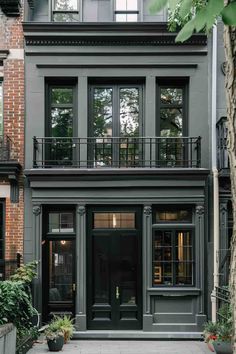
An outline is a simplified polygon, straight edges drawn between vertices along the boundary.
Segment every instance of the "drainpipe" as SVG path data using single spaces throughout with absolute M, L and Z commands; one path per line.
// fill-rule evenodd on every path
M 217 301 L 216 296 L 216 289 L 219 285 L 219 185 L 217 165 L 216 136 L 216 129 L 217 97 L 217 27 L 216 24 L 213 28 L 212 39 L 212 86 L 211 84 L 212 92 L 211 102 L 212 106 L 212 115 L 211 119 L 212 123 L 212 161 L 213 183 L 213 228 L 214 236 L 213 243 L 214 241 L 213 248 L 214 257 L 213 259 L 214 263 L 213 270 L 213 277 L 214 281 L 212 295 L 211 293 L 212 309 L 212 321 L 216 322 Z

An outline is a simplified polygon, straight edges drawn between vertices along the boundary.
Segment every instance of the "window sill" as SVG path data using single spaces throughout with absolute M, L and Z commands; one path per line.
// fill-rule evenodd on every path
M 201 289 L 193 287 L 188 287 L 190 288 L 184 287 L 173 287 L 169 288 L 165 287 L 160 287 L 156 288 L 148 288 L 147 291 L 149 295 L 173 297 L 186 296 L 200 295 L 201 291 Z

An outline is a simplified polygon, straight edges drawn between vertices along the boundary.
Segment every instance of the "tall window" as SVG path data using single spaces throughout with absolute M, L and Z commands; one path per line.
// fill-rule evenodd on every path
M 46 157 L 48 164 L 67 164 L 71 165 L 73 158 L 73 151 L 72 142 L 75 110 L 75 85 L 65 83 L 63 84 L 48 85 L 47 94 L 47 109 L 46 136 L 51 138 L 46 139 L 45 143 Z
M 0 136 L 3 135 L 3 83 L 4 82 L 0 81 Z
M 53 5 L 52 11 L 53 21 L 60 22 L 78 22 L 79 20 L 79 0 L 52 0 L 52 7 Z
M 193 285 L 194 262 L 193 241 L 194 236 L 193 233 L 193 227 L 189 225 L 192 223 L 192 213 L 190 209 L 165 208 L 167 209 L 158 210 L 154 216 L 156 224 L 154 225 L 153 232 L 153 286 L 189 286 Z
M 158 84 L 157 94 L 158 94 L 157 100 L 158 104 L 157 117 L 157 135 L 163 138 L 159 140 L 158 153 L 158 159 L 160 166 L 176 167 L 180 166 L 183 167 L 188 160 L 188 155 L 191 147 L 188 140 L 181 138 L 187 136 L 187 88 L 186 83 L 174 79 L 170 81 L 160 81 Z
M 4 206 L 3 202 L 0 202 L 0 281 L 3 280 L 4 280 L 5 272 L 4 255 Z
M 130 167 L 135 166 L 140 154 L 140 148 L 138 138 L 141 132 L 142 102 L 142 87 L 137 85 L 100 85 L 91 87 L 91 112 L 90 137 L 99 137 L 94 141 L 94 145 L 92 149 L 92 158 L 97 167 L 113 166 L 120 167 Z
M 138 0 L 115 0 L 115 21 L 118 22 L 137 22 L 138 20 L 138 13 L 139 15 L 138 6 Z

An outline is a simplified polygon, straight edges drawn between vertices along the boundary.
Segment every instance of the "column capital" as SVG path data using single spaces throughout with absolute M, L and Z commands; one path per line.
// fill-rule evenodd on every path
M 80 216 L 83 216 L 84 215 L 86 210 L 85 207 L 85 206 L 80 205 L 79 207 L 78 205 L 77 212 Z
M 204 212 L 205 210 L 203 205 L 197 205 L 196 208 L 196 214 L 199 216 L 203 216 L 204 214 Z
M 150 216 L 152 212 L 152 207 L 150 206 L 145 206 L 143 211 L 145 216 Z
M 33 206 L 33 214 L 37 216 L 39 216 L 41 213 L 41 206 L 40 205 L 37 205 Z

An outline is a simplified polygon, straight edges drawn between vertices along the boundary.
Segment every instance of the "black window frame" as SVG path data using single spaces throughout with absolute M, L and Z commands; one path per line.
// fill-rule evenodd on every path
M 167 77 L 169 78 L 158 78 L 157 81 L 157 85 L 156 100 L 157 104 L 156 125 L 156 132 L 157 136 L 161 136 L 161 118 L 160 120 L 161 113 L 161 109 L 176 108 L 182 108 L 183 122 L 183 126 L 182 135 L 183 137 L 188 136 L 188 118 L 189 112 L 188 114 L 189 107 L 188 103 L 189 99 L 189 79 L 187 78 L 177 77 L 171 78 Z M 182 105 L 174 104 L 163 104 L 161 101 L 161 89 L 164 88 L 179 88 L 183 90 L 183 96 L 182 101 L 183 99 Z
M 137 0 L 137 10 L 126 10 L 128 9 L 121 10 L 117 10 L 116 7 L 116 0 L 114 0 L 114 22 L 121 23 L 126 23 L 128 22 L 133 23 L 131 22 L 135 23 L 140 21 L 140 8 L 141 8 L 140 4 L 140 0 Z M 116 19 L 116 15 L 120 15 L 118 14 L 125 15 L 129 15 L 136 14 L 137 16 L 137 20 L 135 21 L 127 21 L 127 18 L 126 21 L 117 21 Z
M 43 236 L 44 240 L 63 240 L 65 239 L 70 240 L 75 240 L 76 238 L 76 213 L 75 206 L 69 206 L 62 205 L 58 206 L 45 206 L 43 209 L 43 221 L 44 219 L 43 226 Z M 54 212 L 55 213 L 67 213 L 69 212 L 73 214 L 73 225 L 74 231 L 72 232 L 49 232 L 49 214 Z
M 192 222 L 180 222 L 176 221 L 172 222 L 159 221 L 154 223 L 152 226 L 152 287 L 156 289 L 164 287 L 165 288 L 185 288 L 194 287 L 196 283 L 196 274 L 195 276 L 196 268 L 196 239 L 195 230 L 194 217 L 193 206 L 181 206 L 171 205 L 170 207 L 166 206 L 162 206 L 153 208 L 153 220 L 155 220 L 157 210 L 158 211 L 162 211 L 165 209 L 169 211 L 170 209 L 175 210 L 178 208 L 180 210 L 186 209 L 188 210 L 192 209 Z M 154 245 L 155 239 L 155 231 L 168 231 L 172 233 L 171 239 L 171 243 L 172 257 L 171 261 L 165 261 L 167 262 L 171 262 L 172 266 L 172 284 L 166 284 L 160 283 L 159 285 L 154 283 L 154 268 L 156 260 L 155 259 L 155 249 Z M 176 232 L 190 232 L 191 236 L 192 260 L 183 262 L 184 263 L 192 263 L 192 284 L 176 284 L 176 277 L 178 261 L 176 255 Z
M 80 22 L 80 4 L 82 0 L 76 0 L 77 2 L 77 10 L 55 10 L 55 1 L 57 0 L 51 0 L 51 19 L 53 22 L 60 23 L 67 23 Z M 78 14 L 78 21 L 58 21 L 54 19 L 54 15 L 56 14 Z

